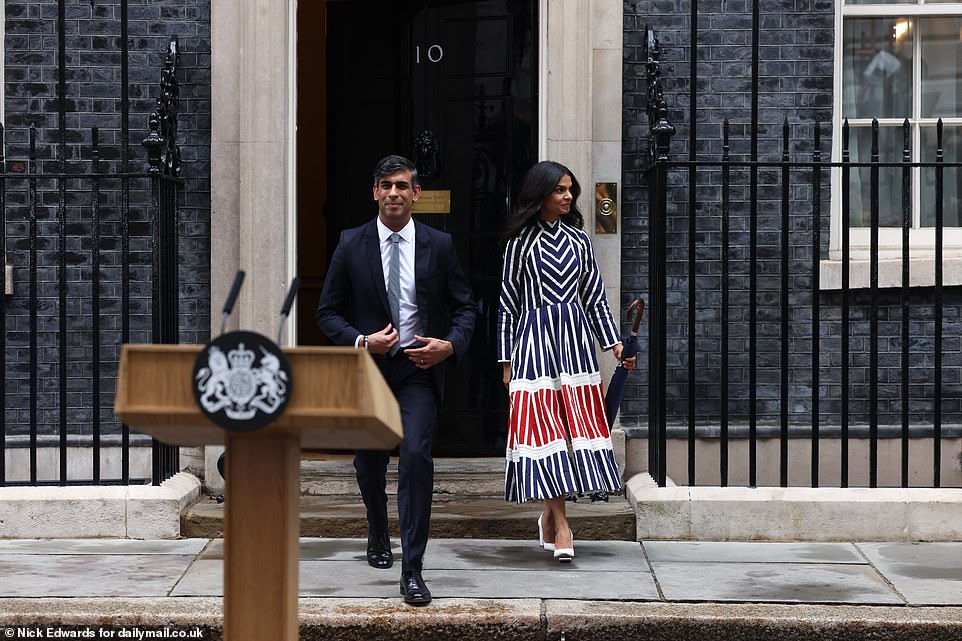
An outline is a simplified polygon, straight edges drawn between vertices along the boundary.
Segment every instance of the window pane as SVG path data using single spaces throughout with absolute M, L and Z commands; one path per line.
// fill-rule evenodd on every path
M 901 169 L 897 167 L 879 167 L 879 227 L 900 227 L 902 219 Z M 850 175 L 850 222 L 852 227 L 869 227 L 871 222 L 871 167 L 852 167 Z M 879 158 L 881 162 L 901 161 L 902 156 L 903 136 L 901 127 L 879 127 Z M 850 131 L 850 153 L 852 162 L 871 162 L 871 127 L 852 127 Z
M 913 31 L 911 22 L 907 18 L 886 17 L 882 18 L 849 18 L 845 20 L 843 30 L 843 79 L 842 88 L 843 118 L 911 117 Z
M 959 37 L 962 32 L 962 18 L 943 16 L 936 18 L 927 18 L 919 21 L 922 58 L 921 85 L 922 117 L 953 117 L 962 114 L 962 42 Z
M 962 176 L 962 168 L 954 167 L 943 167 L 943 218 L 945 227 L 955 227 L 962 226 L 960 219 L 960 209 L 962 205 L 959 189 Z M 935 225 L 936 180 L 936 171 L 934 167 L 922 167 L 921 172 L 921 226 L 930 227 Z M 962 144 L 962 131 L 956 127 L 944 127 L 943 138 L 944 160 L 948 162 L 957 162 L 962 156 L 958 147 Z M 937 133 L 935 127 L 922 127 L 921 132 L 921 161 L 926 162 L 934 162 L 936 158 Z
M 845 5 L 873 4 L 878 5 L 909 4 L 911 5 L 918 4 L 918 0 L 844 0 Z M 927 0 L 927 5 L 941 0 Z M 956 2 L 959 0 L 943 0 L 947 2 Z

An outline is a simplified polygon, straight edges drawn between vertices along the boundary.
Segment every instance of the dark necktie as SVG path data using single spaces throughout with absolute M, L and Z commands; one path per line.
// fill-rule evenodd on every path
M 400 315 L 399 311 L 400 305 L 399 250 L 399 243 L 402 237 L 397 233 L 393 233 L 390 237 L 391 245 L 389 252 L 388 275 L 388 280 L 387 291 L 392 323 L 395 330 L 399 332 L 400 324 Z M 392 356 L 396 354 L 400 347 L 400 341 L 393 346 L 389 352 Z

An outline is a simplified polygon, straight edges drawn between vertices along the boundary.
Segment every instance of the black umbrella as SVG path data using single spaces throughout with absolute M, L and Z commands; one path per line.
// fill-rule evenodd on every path
M 606 412 L 610 428 L 613 424 L 619 409 L 624 392 L 628 371 L 623 364 L 619 363 L 610 381 L 605 399 Z M 623 340 L 622 361 L 635 356 L 638 350 L 637 335 L 639 327 L 643 314 L 645 305 L 643 300 L 637 298 L 629 307 L 627 313 L 627 319 L 631 324 L 633 314 L 637 312 L 632 325 L 632 330 L 627 340 Z

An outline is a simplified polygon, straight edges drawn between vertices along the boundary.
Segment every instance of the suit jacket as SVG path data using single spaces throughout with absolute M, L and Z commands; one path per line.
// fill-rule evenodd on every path
M 316 314 L 319 327 L 334 344 L 352 346 L 359 334 L 368 335 L 382 330 L 391 320 L 383 271 L 376 220 L 342 232 L 328 269 Z M 415 220 L 415 272 L 417 308 L 421 327 L 427 336 L 450 341 L 454 348 L 454 360 L 458 359 L 467 351 L 475 322 L 476 308 L 470 285 L 463 272 L 450 235 Z M 431 369 L 439 398 L 443 398 L 446 360 Z M 372 355 L 380 367 L 385 362 L 386 356 Z

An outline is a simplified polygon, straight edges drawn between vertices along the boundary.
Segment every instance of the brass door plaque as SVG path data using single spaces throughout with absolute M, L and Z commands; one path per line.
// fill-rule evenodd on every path
M 617 233 L 617 219 L 618 215 L 617 198 L 617 183 L 613 182 L 596 183 L 595 195 L 596 213 L 596 234 L 613 234 Z
M 451 190 L 422 190 L 420 197 L 414 204 L 412 210 L 414 214 L 449 214 L 451 206 Z

